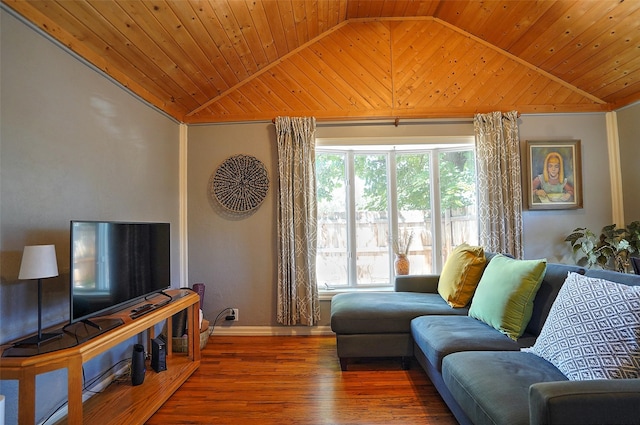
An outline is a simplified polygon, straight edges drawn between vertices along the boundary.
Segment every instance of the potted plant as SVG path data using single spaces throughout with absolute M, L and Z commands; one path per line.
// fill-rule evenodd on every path
M 576 228 L 565 240 L 572 246 L 574 254 L 578 258 L 577 263 L 590 268 L 599 267 L 605 269 L 609 268 L 625 274 L 629 268 L 629 258 L 640 251 L 640 221 L 635 221 L 624 227 L 619 228 L 614 224 L 603 227 L 601 233 L 597 235 L 587 228 Z

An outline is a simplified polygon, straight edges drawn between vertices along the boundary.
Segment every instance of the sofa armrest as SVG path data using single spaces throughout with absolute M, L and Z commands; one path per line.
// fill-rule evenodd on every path
M 394 288 L 395 292 L 412 292 L 433 293 L 437 293 L 437 288 L 439 279 L 439 275 L 401 275 L 395 277 L 395 286 Z
M 536 383 L 529 388 L 530 424 L 640 424 L 640 379 L 612 379 L 610 380 L 567 381 Z

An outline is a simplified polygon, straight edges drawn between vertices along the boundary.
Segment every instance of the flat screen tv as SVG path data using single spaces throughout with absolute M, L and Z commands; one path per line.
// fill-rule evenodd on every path
M 73 221 L 71 223 L 70 298 L 70 323 L 87 320 L 92 317 L 107 314 L 121 309 L 155 293 L 161 292 L 170 287 L 170 223 L 146 223 L 91 221 Z

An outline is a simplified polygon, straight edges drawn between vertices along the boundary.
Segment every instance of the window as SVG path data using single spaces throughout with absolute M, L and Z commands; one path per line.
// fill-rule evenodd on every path
M 409 253 L 412 275 L 439 272 L 449 252 L 462 241 L 477 245 L 475 162 L 473 145 L 407 146 L 406 150 L 397 146 L 341 147 L 318 146 L 316 150 L 318 214 L 317 278 L 320 289 L 371 288 L 389 286 L 393 281 L 394 272 L 393 267 L 394 255 L 392 247 L 394 238 L 412 235 Z

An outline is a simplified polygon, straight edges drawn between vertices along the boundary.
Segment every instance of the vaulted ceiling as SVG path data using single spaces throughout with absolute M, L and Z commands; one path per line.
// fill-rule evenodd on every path
M 516 1 L 432 0 L 2 0 L 6 5 L 136 94 L 182 123 L 269 120 L 278 115 L 311 115 L 321 119 L 459 117 L 496 110 L 517 110 L 522 113 L 610 111 L 640 100 L 640 0 Z

